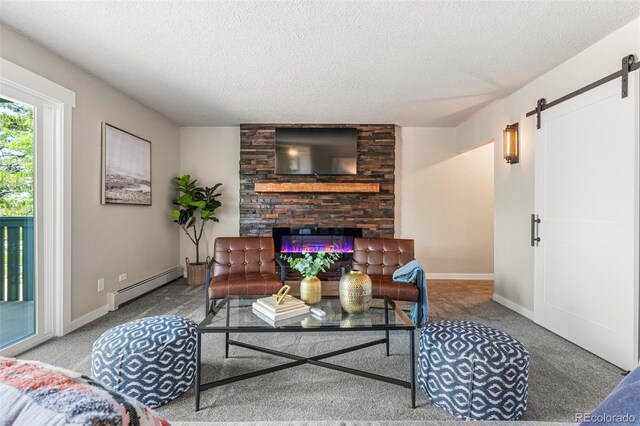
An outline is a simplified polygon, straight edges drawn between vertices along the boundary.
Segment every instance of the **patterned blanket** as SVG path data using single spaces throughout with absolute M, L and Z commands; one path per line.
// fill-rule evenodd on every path
M 110 391 L 88 377 L 74 372 L 33 361 L 25 361 L 0 357 L 0 421 L 0 425 L 121 425 L 138 425 L 169 426 L 169 423 L 152 410 L 135 400 L 115 392 Z

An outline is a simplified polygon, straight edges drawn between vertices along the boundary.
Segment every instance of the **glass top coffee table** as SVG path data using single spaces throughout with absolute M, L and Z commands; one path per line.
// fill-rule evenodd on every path
M 415 409 L 415 352 L 414 331 L 416 326 L 402 309 L 388 297 L 373 299 L 372 307 L 363 314 L 349 314 L 343 310 L 337 297 L 324 297 L 318 304 L 311 306 L 322 310 L 327 314 L 322 317 L 310 313 L 274 323 L 267 322 L 253 312 L 252 305 L 256 300 L 266 296 L 227 296 L 214 307 L 197 327 L 196 370 L 195 384 L 196 412 L 200 407 L 200 392 L 216 387 L 302 365 L 307 364 L 339 371 L 396 385 L 410 389 L 411 395 L 411 406 Z M 304 357 L 230 339 L 229 333 L 286 333 L 325 332 L 363 332 L 385 331 L 385 338 L 310 357 Z M 207 383 L 201 383 L 202 333 L 225 333 L 225 358 L 229 357 L 229 346 L 236 346 L 292 360 L 284 364 Z M 323 361 L 328 358 L 385 343 L 387 356 L 389 356 L 389 331 L 408 331 L 410 366 L 408 381 L 346 367 Z

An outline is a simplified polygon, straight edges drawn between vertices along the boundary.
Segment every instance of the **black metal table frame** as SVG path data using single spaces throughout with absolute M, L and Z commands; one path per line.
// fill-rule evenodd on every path
M 396 385 L 410 389 L 411 393 L 411 406 L 415 409 L 415 342 L 414 331 L 416 327 L 402 310 L 389 297 L 385 296 L 385 317 L 386 325 L 363 327 L 342 328 L 338 326 L 330 326 L 315 328 L 302 328 L 298 327 L 271 329 L 260 327 L 229 327 L 229 296 L 222 299 L 218 305 L 213 307 L 209 315 L 214 316 L 225 306 L 227 311 L 227 327 L 208 328 L 204 325 L 205 319 L 197 328 L 196 364 L 195 381 L 195 411 L 200 410 L 200 395 L 202 391 L 263 375 L 307 364 L 330 369 Z M 336 332 L 338 331 L 385 331 L 385 338 L 310 357 L 304 357 L 229 339 L 229 333 L 268 333 L 291 332 Z M 229 346 L 236 346 L 292 360 L 287 363 L 206 383 L 201 383 L 201 367 L 202 335 L 208 333 L 225 333 L 225 358 L 229 357 Z M 382 344 L 386 344 L 386 355 L 389 356 L 389 346 L 390 342 L 389 331 L 408 331 L 409 336 L 410 362 L 410 380 L 406 381 L 348 367 L 338 365 L 322 361 L 324 359 Z M 390 307 L 410 325 L 404 326 L 388 325 L 388 313 Z

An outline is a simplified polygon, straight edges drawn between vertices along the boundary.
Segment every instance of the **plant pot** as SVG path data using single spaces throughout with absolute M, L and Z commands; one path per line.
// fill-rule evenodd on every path
M 187 276 L 187 284 L 192 286 L 203 285 L 205 284 L 206 276 L 206 270 L 207 262 L 191 263 L 188 258 L 186 258 Z
M 339 286 L 339 294 L 341 305 L 346 312 L 353 314 L 363 313 L 369 309 L 372 303 L 372 282 L 369 276 L 359 271 L 350 271 L 341 278 Z
M 316 277 L 307 277 L 302 280 L 300 286 L 300 298 L 306 303 L 312 305 L 317 303 L 321 301 L 321 281 Z

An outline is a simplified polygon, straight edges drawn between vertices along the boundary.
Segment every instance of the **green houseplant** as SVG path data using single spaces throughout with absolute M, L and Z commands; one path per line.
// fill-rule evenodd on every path
M 337 252 L 330 252 L 326 253 L 322 251 L 318 252 L 315 257 L 306 251 L 302 251 L 302 257 L 295 257 L 288 255 L 282 255 L 281 258 L 287 262 L 291 268 L 299 272 L 304 277 L 300 285 L 300 298 L 308 304 L 317 304 L 321 299 L 321 282 L 316 276 L 321 272 L 325 272 L 334 262 L 340 258 L 341 253 Z
M 223 184 L 218 183 L 211 187 L 198 187 L 196 179 L 191 180 L 190 174 L 173 178 L 180 197 L 172 201 L 178 207 L 170 213 L 174 222 L 180 226 L 195 246 L 196 252 L 195 263 L 191 263 L 186 257 L 187 269 L 187 281 L 189 285 L 199 285 L 204 284 L 205 276 L 206 262 L 200 262 L 200 249 L 199 245 L 204 233 L 205 224 L 210 221 L 219 222 L 219 220 L 215 215 L 215 211 L 223 205 L 218 199 L 222 194 L 215 191 Z

